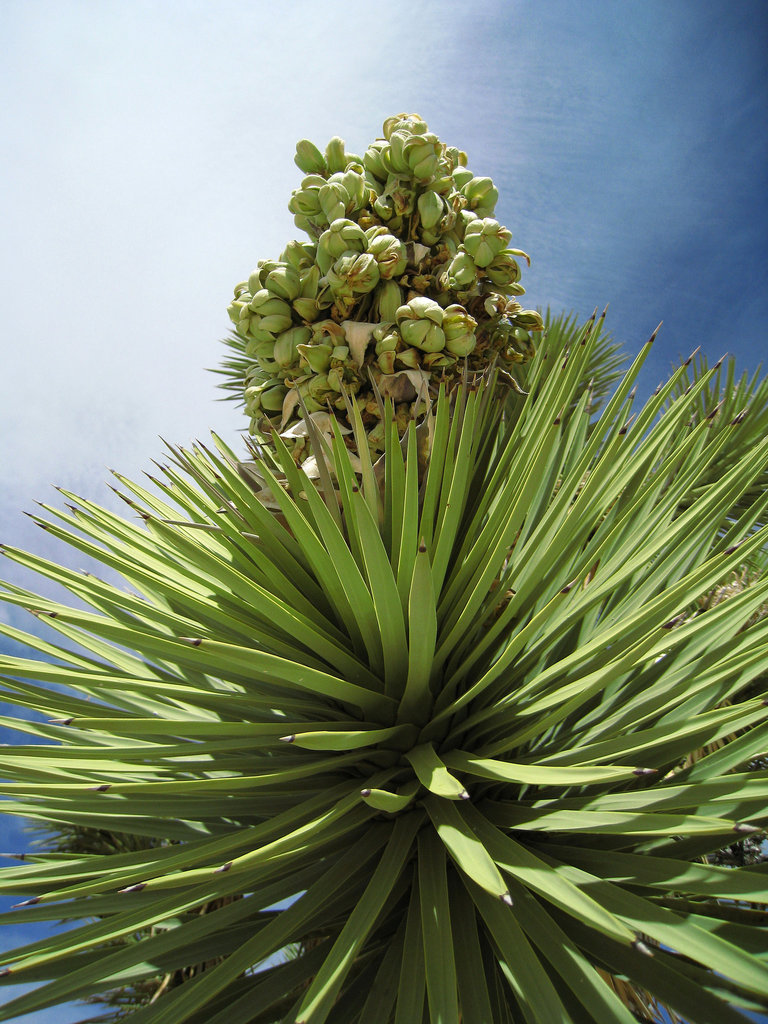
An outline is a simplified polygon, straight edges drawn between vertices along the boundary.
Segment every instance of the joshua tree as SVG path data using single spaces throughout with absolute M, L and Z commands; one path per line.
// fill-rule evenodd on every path
M 768 664 L 767 580 L 761 573 L 768 507 L 765 387 L 714 367 L 681 365 L 645 404 L 636 406 L 633 385 L 650 343 L 621 378 L 601 321 L 547 320 L 518 304 L 521 252 L 493 216 L 497 190 L 413 115 L 398 115 L 360 158 L 333 138 L 324 153 L 302 141 L 295 160 L 306 176 L 289 204 L 309 242 L 293 242 L 236 288 L 224 386 L 244 402 L 250 421 L 250 452 L 236 452 L 222 441 L 176 450 L 152 492 L 119 477 L 127 519 L 66 493 L 68 511 L 47 508 L 40 526 L 123 576 L 127 589 L 7 547 L 4 554 L 72 591 L 75 607 L 8 585 L 4 599 L 35 613 L 63 637 L 60 645 L 2 626 L 41 657 L 2 659 L 4 699 L 45 714 L 48 722 L 4 721 L 45 741 L 2 751 L 4 809 L 67 835 L 127 837 L 107 849 L 81 841 L 4 870 L 0 887 L 23 898 L 7 920 L 81 922 L 6 955 L 7 983 L 45 982 L 0 1010 L 0 1018 L 117 990 L 136 995 L 131 1022 L 242 1024 L 508 1024 L 627 1024 L 665 1004 L 690 1021 L 728 1024 L 768 1005 L 762 904 L 768 901 L 763 870 L 708 863 L 712 853 L 757 834 L 766 821 L 764 673 Z M 749 582 L 717 601 L 735 571 Z

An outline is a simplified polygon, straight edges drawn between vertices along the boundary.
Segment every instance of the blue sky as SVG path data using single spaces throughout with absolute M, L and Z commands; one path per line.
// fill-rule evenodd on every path
M 632 354 L 663 319 L 664 326 L 640 385 L 650 392 L 676 359 L 700 345 L 711 361 L 730 350 L 749 371 L 768 355 L 766 249 L 768 141 L 768 7 L 763 0 L 479 0 L 392 0 L 386 5 L 355 0 L 232 3 L 131 0 L 5 0 L 0 7 L 0 356 L 0 541 L 61 556 L 20 514 L 37 500 L 54 502 L 53 482 L 110 505 L 106 465 L 135 477 L 163 455 L 159 436 L 184 444 L 214 429 L 234 443 L 246 420 L 231 404 L 216 401 L 215 377 L 204 370 L 219 361 L 231 288 L 261 259 L 275 256 L 296 232 L 286 202 L 301 176 L 292 161 L 295 141 L 307 136 L 322 146 L 335 133 L 360 152 L 395 111 L 418 111 L 443 140 L 466 150 L 474 173 L 493 176 L 502 196 L 496 213 L 534 260 L 524 279 L 530 304 L 587 315 L 609 302 L 608 326 Z M 65 1023 L 63 1016 L 40 1015 L 33 1019 Z
M 609 328 L 633 353 L 662 319 L 665 324 L 641 383 L 650 392 L 677 358 L 699 345 L 712 360 L 732 350 L 745 368 L 755 367 L 768 350 L 765 254 L 768 87 L 765 71 L 768 7 L 760 0 L 586 0 L 582 2 L 392 2 L 386 6 L 358 1 L 272 3 L 8 0 L 0 8 L 0 147 L 0 306 L 3 316 L 0 392 L 0 515 L 3 540 L 27 544 L 33 534 L 18 511 L 52 499 L 51 482 L 107 501 L 106 465 L 135 477 L 161 455 L 160 436 L 183 444 L 214 429 L 235 440 L 245 418 L 229 403 L 217 402 L 216 379 L 204 369 L 218 363 L 232 286 L 297 233 L 286 205 L 301 176 L 292 161 L 295 140 L 307 136 L 322 145 L 337 133 L 356 151 L 380 134 L 383 117 L 400 110 L 419 111 L 444 140 L 467 150 L 474 172 L 493 176 L 502 195 L 497 214 L 534 261 L 524 280 L 531 304 L 587 314 L 609 303 Z

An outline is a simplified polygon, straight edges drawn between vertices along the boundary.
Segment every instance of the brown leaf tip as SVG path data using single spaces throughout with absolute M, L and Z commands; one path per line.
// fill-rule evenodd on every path
M 90 788 L 97 792 L 106 792 L 111 788 L 111 784 L 103 784 Z
M 505 905 L 509 907 L 513 907 L 514 902 L 509 892 L 504 892 L 506 893 L 501 894 L 500 899 Z
M 365 788 L 360 791 L 362 797 L 365 799 L 369 798 L 371 796 L 372 790 L 369 788 Z
M 648 345 L 652 344 L 655 340 L 663 324 L 663 321 L 658 324 L 658 325 L 653 332 L 651 336 L 646 344 Z
M 734 823 L 733 830 L 738 833 L 746 835 L 755 833 L 761 830 L 757 827 L 744 823 Z
M 141 882 L 119 890 L 120 893 L 130 893 L 139 892 L 146 888 L 147 883 Z
M 279 738 L 281 742 L 290 743 L 294 743 L 296 738 L 295 734 L 290 734 Z
M 469 792 L 465 789 L 459 794 L 461 799 L 466 801 L 471 799 Z
M 700 349 L 699 345 L 690 355 L 686 361 L 683 364 L 684 367 L 688 367 L 691 363 L 696 355 Z
M 74 720 L 71 716 L 70 718 L 54 719 L 48 720 L 48 724 L 58 725 L 63 726 L 69 726 Z
M 233 865 L 232 860 L 219 867 L 215 869 L 214 873 L 223 873 L 229 871 Z
M 197 647 L 202 644 L 202 638 L 192 638 L 182 637 L 181 640 L 186 643 L 192 646 Z
M 40 902 L 40 897 L 34 897 L 25 901 L 12 905 L 11 909 L 21 908 L 35 905 Z

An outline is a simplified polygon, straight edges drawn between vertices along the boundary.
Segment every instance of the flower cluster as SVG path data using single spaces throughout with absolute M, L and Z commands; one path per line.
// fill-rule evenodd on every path
M 521 307 L 520 260 L 530 261 L 523 251 L 510 248 L 511 232 L 493 217 L 498 192 L 490 178 L 475 176 L 466 166 L 466 154 L 441 142 L 418 115 L 401 114 L 384 121 L 383 137 L 374 141 L 362 157 L 346 152 L 343 140 L 333 137 L 323 153 L 307 139 L 298 143 L 295 162 L 306 175 L 288 203 L 296 224 L 311 240 L 290 242 L 277 260 L 262 260 L 247 280 L 237 285 L 228 312 L 234 324 L 243 396 L 252 434 L 263 438 L 278 429 L 289 441 L 298 462 L 307 454 L 304 415 L 331 413 L 346 424 L 350 402 L 357 403 L 373 454 L 384 449 L 380 395 L 393 398 L 399 422 L 404 422 L 444 380 L 450 388 L 465 372 L 483 372 L 492 361 L 503 367 L 530 359 L 534 352 L 531 334 L 543 328 L 539 313 Z

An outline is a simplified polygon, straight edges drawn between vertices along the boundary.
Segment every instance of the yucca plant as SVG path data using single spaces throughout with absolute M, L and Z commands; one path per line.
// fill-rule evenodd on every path
M 122 586 L 6 546 L 6 556 L 72 592 L 72 606 L 7 584 L 4 599 L 35 614 L 62 637 L 55 643 L 6 625 L 2 631 L 40 654 L 1 660 L 5 700 L 42 714 L 46 721 L 2 720 L 37 741 L 1 751 L 4 810 L 47 826 L 143 837 L 109 852 L 89 847 L 40 853 L 3 871 L 0 889 L 23 898 L 3 922 L 68 920 L 79 925 L 6 954 L 6 983 L 43 983 L 0 1009 L 0 1019 L 117 990 L 153 994 L 129 1013 L 131 1022 L 242 1024 L 465 1024 L 629 1022 L 667 1005 L 688 1021 L 727 1024 L 768 1006 L 765 930 L 766 872 L 708 864 L 710 854 L 758 832 L 768 822 L 766 770 L 749 770 L 765 750 L 768 619 L 754 614 L 768 599 L 768 579 L 759 575 L 723 602 L 698 603 L 764 552 L 768 494 L 753 489 L 768 464 L 768 437 L 738 447 L 749 419 L 738 414 L 713 435 L 719 413 L 695 415 L 717 372 L 703 371 L 682 388 L 686 366 L 637 408 L 632 390 L 647 344 L 596 417 L 589 382 L 604 344 L 601 321 L 548 320 L 548 332 L 515 384 L 508 323 L 485 365 L 456 362 L 424 372 L 422 391 L 401 402 L 380 382 L 398 369 L 373 344 L 354 362 L 357 388 L 343 386 L 326 412 L 305 401 L 317 352 L 264 388 L 268 352 L 242 385 L 280 394 L 289 433 L 252 403 L 253 460 L 222 442 L 175 450 L 152 491 L 119 477 L 127 519 L 64 491 L 68 511 L 45 506 L 40 526 L 123 578 Z M 353 298 L 348 295 L 329 319 L 340 324 Z M 244 349 L 226 371 L 234 390 Z M 421 276 L 426 299 L 439 277 Z M 419 230 L 416 216 L 396 228 Z

